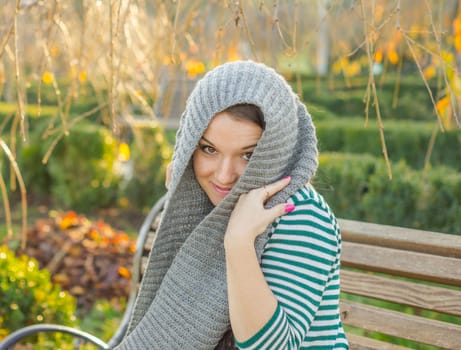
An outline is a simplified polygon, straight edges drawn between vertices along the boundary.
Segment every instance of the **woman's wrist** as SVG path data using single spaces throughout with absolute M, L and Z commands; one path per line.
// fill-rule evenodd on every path
M 226 253 L 231 252 L 237 251 L 238 252 L 250 251 L 254 251 L 254 241 L 253 241 L 242 235 L 238 235 L 227 233 L 226 234 L 224 238 L 224 248 L 226 252 Z

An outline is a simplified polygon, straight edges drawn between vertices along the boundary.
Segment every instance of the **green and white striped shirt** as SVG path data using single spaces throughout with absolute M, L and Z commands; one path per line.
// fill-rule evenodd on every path
M 241 349 L 323 349 L 349 349 L 340 319 L 339 304 L 340 283 L 339 272 L 340 266 L 341 238 L 339 226 L 334 215 L 325 201 L 310 185 L 299 190 L 288 202 L 295 204 L 295 210 L 274 222 L 272 232 L 262 255 L 261 264 L 265 278 L 278 301 L 277 307 L 272 317 L 263 328 L 248 340 L 235 343 Z

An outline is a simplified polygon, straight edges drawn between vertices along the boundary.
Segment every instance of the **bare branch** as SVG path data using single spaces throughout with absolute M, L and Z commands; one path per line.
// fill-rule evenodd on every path
M 388 156 L 386 142 L 385 143 L 384 126 L 382 121 L 375 81 L 372 67 L 373 67 L 372 45 L 371 38 L 367 33 L 367 28 L 365 20 L 363 23 L 364 27 L 364 31 L 367 38 L 366 43 L 367 55 L 369 67 L 369 80 L 367 90 L 367 110 L 370 99 L 370 88 L 373 95 L 373 105 L 374 103 L 377 118 L 382 148 L 383 153 L 387 168 L 388 174 L 389 179 L 392 179 L 392 173 L 390 161 Z M 361 0 L 361 5 L 362 15 L 365 19 L 365 9 L 364 5 L 363 0 Z
M 442 119 L 436 107 L 436 102 L 426 78 L 424 77 L 424 73 L 418 60 L 412 44 L 411 43 L 413 40 L 404 32 L 402 32 L 405 39 L 407 43 L 407 45 L 410 51 L 417 66 L 418 70 L 430 97 L 434 107 L 434 110 L 438 119 L 439 123 L 440 130 L 444 131 L 443 122 L 442 124 Z
M 16 93 L 18 109 L 18 116 L 20 120 L 20 132 L 23 140 L 27 140 L 26 139 L 25 118 L 23 96 L 22 95 L 21 86 L 22 82 L 20 72 L 20 68 L 18 46 L 18 40 L 19 42 L 18 33 L 18 18 L 20 10 L 21 4 L 21 0 L 16 0 L 16 9 L 14 17 L 13 25 L 14 39 L 14 55 L 15 67 L 16 89 Z
M 5 217 L 7 232 L 7 238 L 10 239 L 12 238 L 13 234 L 12 226 L 11 211 L 7 190 L 5 182 L 1 173 L 0 174 L 0 188 L 2 195 L 4 207 Z
M 20 171 L 15 158 L 6 144 L 1 138 L 0 140 L 0 146 L 8 158 L 11 166 L 14 170 L 21 190 L 22 217 L 21 243 L 21 249 L 25 249 L 26 245 L 27 235 L 27 198 L 26 194 L 27 194 L 25 185 Z

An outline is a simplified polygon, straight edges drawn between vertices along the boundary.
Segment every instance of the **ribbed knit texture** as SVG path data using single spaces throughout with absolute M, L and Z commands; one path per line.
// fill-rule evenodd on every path
M 305 107 L 294 93 L 283 77 L 267 66 L 250 61 L 237 61 L 218 66 L 203 77 L 192 91 L 181 119 L 173 157 L 174 165 L 168 197 L 163 216 L 148 263 L 127 335 L 117 349 L 213 349 L 230 326 L 228 310 L 225 261 L 223 239 L 230 214 L 239 196 L 253 189 L 272 183 L 288 174 L 293 179 L 286 188 L 271 198 L 267 206 L 284 202 L 301 187 L 308 182 L 315 173 L 318 164 L 317 141 L 312 121 Z M 266 127 L 245 171 L 230 193 L 214 208 L 196 180 L 192 169 L 191 158 L 200 139 L 214 115 L 230 106 L 242 103 L 250 103 L 259 106 L 264 116 Z M 254 243 L 259 257 L 267 240 L 268 229 Z

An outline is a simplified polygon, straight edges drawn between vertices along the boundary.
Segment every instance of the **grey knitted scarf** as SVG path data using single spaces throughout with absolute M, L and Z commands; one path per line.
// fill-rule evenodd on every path
M 127 335 L 117 349 L 182 349 L 214 349 L 230 326 L 226 286 L 226 274 L 223 238 L 230 214 L 240 194 L 273 182 L 289 174 L 292 180 L 286 188 L 271 198 L 268 207 L 285 201 L 301 187 L 308 182 L 315 173 L 318 164 L 317 141 L 312 121 L 305 107 L 294 93 L 283 77 L 267 66 L 250 61 L 239 61 L 224 64 L 210 71 L 199 81 L 189 97 L 180 122 L 173 158 L 174 166 L 168 197 L 156 240 L 151 252 Z M 211 203 L 196 181 L 191 163 L 192 154 L 213 116 L 230 106 L 242 103 L 256 104 L 262 110 L 266 125 L 263 133 L 244 173 L 228 195 L 215 208 Z M 268 229 L 256 241 L 255 248 L 260 257 L 267 239 Z

